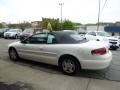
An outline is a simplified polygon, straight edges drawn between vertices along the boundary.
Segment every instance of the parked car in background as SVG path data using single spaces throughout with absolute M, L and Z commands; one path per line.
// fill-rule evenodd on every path
M 1 30 L 0 28 L 0 37 L 4 38 L 2 37 L 4 37 L 4 33 L 8 31 L 10 29 L 6 28 L 2 28 Z
M 21 29 L 12 29 L 8 30 L 8 31 L 4 33 L 4 37 L 5 39 L 10 38 L 15 38 L 15 39 L 19 38 L 20 34 L 22 31 Z
M 110 45 L 110 49 L 114 49 L 115 50 L 119 48 L 119 42 L 118 38 L 113 37 L 108 34 L 107 32 L 101 31 L 88 31 L 90 32 L 86 33 L 85 38 L 89 40 L 102 41 L 108 43 Z
M 11 44 L 9 44 L 8 48 L 9 56 L 11 60 L 19 60 L 19 58 L 36 61 L 49 64 L 55 65 L 59 66 L 64 73 L 70 75 L 72 75 L 78 72 L 79 70 L 84 69 L 90 69 L 92 70 L 103 69 L 109 66 L 111 62 L 112 58 L 112 54 L 110 50 L 108 48 L 108 44 L 102 42 L 92 41 L 86 40 L 80 37 L 80 35 L 74 32 L 68 32 L 61 31 L 57 32 L 41 33 L 40 33 L 33 35 L 26 39 L 22 41 L 15 42 Z
M 24 39 L 29 37 L 30 36 L 34 34 L 34 29 L 25 29 L 24 31 L 20 33 L 20 40 L 24 40 Z
M 83 32 L 84 33 L 80 32 L 79 31 L 79 35 L 83 38 L 85 39 L 85 34 L 87 33 Z
M 120 36 L 115 36 L 115 38 L 118 38 L 119 42 L 119 47 L 120 45 Z

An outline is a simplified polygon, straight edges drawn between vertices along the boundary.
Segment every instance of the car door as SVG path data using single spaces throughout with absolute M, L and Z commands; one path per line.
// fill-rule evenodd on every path
M 38 61 L 43 62 L 45 62 L 46 58 L 45 60 L 44 49 L 45 44 L 46 46 L 47 38 L 47 34 L 43 33 L 39 34 L 36 34 L 21 42 L 21 44 L 19 48 L 19 52 L 21 53 L 19 53 L 22 58 L 27 59 Z
M 43 51 L 45 58 L 44 58 L 46 62 L 47 63 L 57 65 L 58 63 L 58 61 L 57 56 L 60 50 L 59 51 L 60 47 L 60 46 L 57 41 L 55 36 L 52 34 L 48 34 L 47 42 L 48 43 L 44 45 L 44 50 Z

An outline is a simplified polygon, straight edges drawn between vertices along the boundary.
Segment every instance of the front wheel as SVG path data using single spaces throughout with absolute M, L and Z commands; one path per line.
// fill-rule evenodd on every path
M 68 75 L 73 75 L 77 73 L 80 69 L 80 67 L 79 63 L 74 57 L 68 56 L 63 58 L 62 59 L 60 63 L 60 66 L 63 72 L 64 73 Z
M 16 61 L 20 58 L 19 57 L 16 50 L 14 48 L 10 48 L 12 49 L 9 49 L 9 56 L 11 60 Z

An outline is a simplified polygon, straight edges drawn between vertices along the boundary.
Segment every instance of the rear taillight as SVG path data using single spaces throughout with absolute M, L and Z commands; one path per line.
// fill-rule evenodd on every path
M 93 55 L 103 55 L 107 53 L 106 48 L 100 48 L 98 49 L 92 50 L 91 53 Z

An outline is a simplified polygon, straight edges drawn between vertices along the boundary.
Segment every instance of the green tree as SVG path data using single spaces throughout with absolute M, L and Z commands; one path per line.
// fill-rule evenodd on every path
M 47 29 L 48 23 L 48 21 L 51 25 L 53 31 L 61 30 L 58 28 L 60 28 L 59 25 L 59 19 L 49 18 L 42 18 L 42 27 L 43 29 Z
M 31 28 L 31 23 L 27 22 L 24 22 L 20 23 L 16 23 L 18 24 L 14 23 L 14 24 L 9 23 L 8 26 L 10 28 L 19 28 L 23 30 L 26 28 Z
M 7 24 L 5 22 L 1 22 L 0 24 L 0 28 L 5 28 Z
M 22 22 L 24 23 L 19 23 L 18 25 L 18 29 L 19 28 L 23 30 L 26 28 L 31 28 L 31 23 L 27 22 Z
M 1 22 L 0 24 L 0 28 L 3 28 L 3 26 Z
M 65 30 L 74 30 L 76 28 L 74 27 L 75 25 L 72 21 L 68 20 L 65 20 L 62 24 L 62 29 Z

